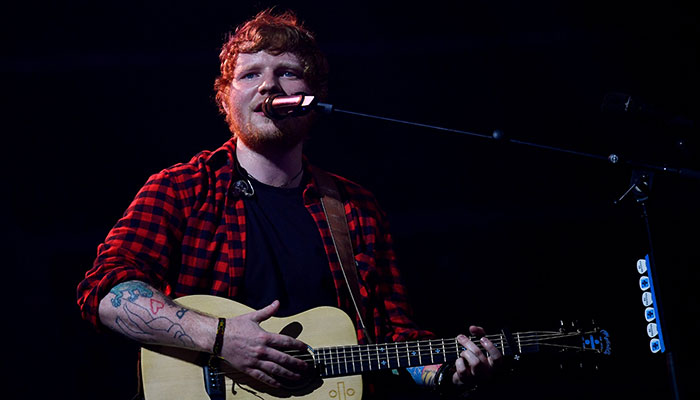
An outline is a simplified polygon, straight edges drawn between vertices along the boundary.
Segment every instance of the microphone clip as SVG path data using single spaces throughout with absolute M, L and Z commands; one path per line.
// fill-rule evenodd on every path
M 652 173 L 645 171 L 634 170 L 630 182 L 630 186 L 618 200 L 614 201 L 614 204 L 618 204 L 631 193 L 638 203 L 643 203 L 648 200 L 651 187 L 651 181 L 653 177 Z
M 249 180 L 245 179 L 245 180 L 241 179 L 233 183 L 232 190 L 232 194 L 236 197 L 244 196 L 247 197 L 253 197 L 255 193 L 254 189 L 252 185 Z

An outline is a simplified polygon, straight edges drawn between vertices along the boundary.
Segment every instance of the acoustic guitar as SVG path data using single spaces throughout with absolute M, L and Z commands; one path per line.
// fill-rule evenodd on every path
M 223 361 L 208 354 L 172 347 L 145 347 L 141 349 L 141 371 L 143 390 L 146 400 L 172 399 L 203 400 L 215 399 L 239 400 L 281 399 L 285 398 L 304 399 L 356 400 L 362 399 L 362 374 L 377 371 L 434 364 L 454 361 L 464 349 L 455 339 L 431 339 L 404 342 L 358 345 L 355 328 L 349 316 L 341 310 L 333 307 L 318 307 L 293 316 L 281 318 L 273 317 L 261 323 L 262 329 L 295 337 L 309 345 L 308 352 L 290 351 L 289 354 L 303 360 L 313 367 L 305 378 L 298 382 L 284 382 L 282 389 L 275 389 L 242 374 Z M 522 354 L 548 349 L 610 354 L 609 334 L 605 330 L 595 329 L 587 332 L 536 331 L 495 334 L 487 336 L 506 356 L 518 357 Z M 184 296 L 175 301 L 183 306 L 215 316 L 231 318 L 254 310 L 230 299 L 205 295 Z

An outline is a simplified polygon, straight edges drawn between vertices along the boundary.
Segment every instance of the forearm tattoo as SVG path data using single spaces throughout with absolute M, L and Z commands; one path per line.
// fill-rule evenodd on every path
M 114 321 L 119 330 L 128 337 L 141 342 L 152 343 L 158 341 L 156 335 L 166 333 L 176 340 L 180 346 L 190 348 L 194 347 L 194 342 L 181 325 L 161 312 L 165 308 L 178 308 L 177 304 L 166 299 L 158 299 L 147 285 L 141 282 L 132 281 L 119 284 L 112 288 L 111 292 L 115 297 L 111 299 L 112 306 L 120 310 Z M 181 307 L 175 314 L 180 321 L 188 310 Z M 137 304 L 138 299 L 150 299 L 150 301 L 141 301 Z
M 410 374 L 415 382 L 419 385 L 429 387 L 434 385 L 434 381 L 436 373 L 436 370 L 431 366 L 421 366 L 417 367 L 411 367 L 406 369 Z

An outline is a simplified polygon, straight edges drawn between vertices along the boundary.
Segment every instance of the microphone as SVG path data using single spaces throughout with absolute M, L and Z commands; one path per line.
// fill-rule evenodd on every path
M 253 187 L 251 183 L 246 179 L 244 180 L 242 179 L 235 182 L 232 187 L 232 191 L 234 196 L 239 197 L 242 195 L 246 197 L 252 197 L 255 192 Z
M 262 110 L 265 116 L 271 119 L 282 119 L 288 116 L 299 116 L 304 115 L 314 109 L 327 114 L 332 112 L 333 106 L 329 104 L 319 103 L 315 97 L 304 93 L 298 93 L 293 95 L 274 94 L 266 98 L 262 104 Z

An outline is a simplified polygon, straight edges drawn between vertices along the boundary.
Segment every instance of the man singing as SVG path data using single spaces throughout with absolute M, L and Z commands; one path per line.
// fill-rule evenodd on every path
M 317 175 L 326 173 L 309 164 L 301 150 L 315 119 L 314 113 L 274 120 L 263 114 L 262 104 L 269 96 L 308 93 L 322 99 L 327 95 L 327 63 L 312 34 L 301 25 L 293 14 L 264 11 L 239 27 L 222 48 L 220 74 L 215 83 L 216 99 L 233 135 L 219 150 L 200 152 L 188 162 L 173 166 L 151 176 L 99 248 L 97 258 L 78 288 L 78 300 L 83 316 L 101 330 L 104 326 L 141 343 L 186 348 L 218 356 L 239 371 L 271 387 L 280 387 L 282 381 L 299 380 L 308 368 L 306 363 L 288 354 L 290 350 L 306 351 L 308 345 L 290 336 L 264 331 L 259 324 L 271 317 L 292 315 L 318 306 L 338 306 L 354 318 L 359 343 L 404 341 L 432 337 L 431 332 L 418 329 L 411 319 L 406 292 L 399 275 L 385 218 L 372 194 L 356 184 L 335 175 L 330 175 L 341 196 L 350 233 L 360 288 L 359 309 L 364 310 L 364 320 L 358 314 L 347 289 L 322 203 Z M 465 349 L 455 363 L 408 368 L 416 384 L 452 393 L 471 387 L 477 378 L 489 375 L 502 355 L 478 327 L 469 327 L 472 335 L 480 336 L 482 349 L 461 334 L 457 340 Z M 224 320 L 180 306 L 171 299 L 194 294 L 205 294 L 229 298 L 257 310 Z

